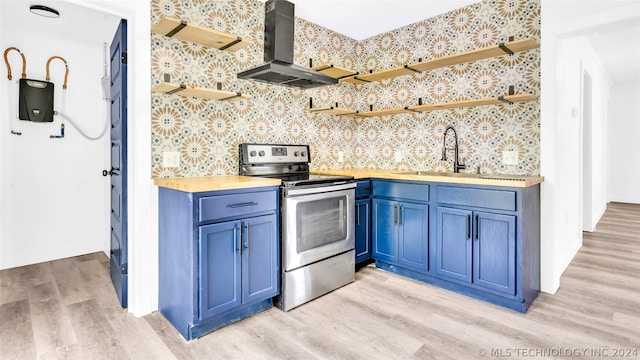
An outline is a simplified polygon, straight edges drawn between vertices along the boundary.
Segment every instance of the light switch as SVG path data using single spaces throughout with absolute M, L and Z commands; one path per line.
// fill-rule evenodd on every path
M 504 150 L 502 154 L 502 161 L 504 165 L 516 165 L 518 164 L 518 160 L 519 154 L 517 150 Z
M 395 164 L 396 163 L 402 162 L 403 158 L 403 155 L 401 151 L 396 151 L 394 155 Z
M 338 151 L 338 162 L 340 163 L 344 162 L 344 152 L 342 151 Z
M 163 152 L 163 167 L 166 168 L 172 168 L 179 167 L 180 165 L 180 153 L 178 152 Z

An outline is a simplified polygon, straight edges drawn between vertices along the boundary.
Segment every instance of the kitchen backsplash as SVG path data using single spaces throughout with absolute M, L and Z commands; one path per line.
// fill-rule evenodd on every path
M 251 94 L 252 99 L 233 102 L 226 102 L 152 93 L 152 177 L 184 177 L 218 175 L 236 175 L 238 170 L 238 144 L 245 142 L 311 144 L 312 169 L 361 168 L 440 170 L 451 171 L 453 161 L 440 162 L 444 129 L 452 124 L 458 133 L 461 156 L 473 172 L 479 167 L 483 173 L 539 175 L 540 158 L 540 114 L 539 101 L 357 119 L 308 112 L 310 97 L 316 107 L 336 105 L 366 112 L 372 104 L 374 110 L 417 105 L 420 97 L 425 104 L 505 95 L 513 85 L 516 93 L 540 94 L 540 55 L 538 49 L 361 85 L 345 83 L 308 90 L 300 90 L 237 79 L 235 74 L 263 62 L 264 3 L 256 0 L 211 1 L 207 0 L 152 0 L 151 21 L 154 25 L 162 14 L 251 40 L 254 44 L 235 53 L 222 51 L 152 33 L 152 86 L 161 83 L 166 73 L 175 82 L 213 88 L 220 82 L 223 89 Z M 364 73 L 396 67 L 409 63 L 448 55 L 508 41 L 509 37 L 540 39 L 540 0 L 486 0 L 481 2 L 361 41 L 357 41 L 296 17 L 295 62 L 299 65 L 330 63 Z M 165 151 L 180 151 L 181 163 L 180 168 L 162 168 L 162 158 Z M 518 150 L 519 165 L 502 165 L 503 150 Z M 344 152 L 344 162 L 339 162 L 339 151 Z

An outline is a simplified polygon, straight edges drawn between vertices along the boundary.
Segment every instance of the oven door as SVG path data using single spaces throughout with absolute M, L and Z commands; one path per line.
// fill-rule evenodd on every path
M 282 235 L 283 267 L 284 271 L 289 271 L 338 254 L 354 249 L 355 243 L 354 229 L 355 183 L 347 183 L 345 184 L 335 185 L 312 188 L 290 189 L 283 191 L 282 214 Z

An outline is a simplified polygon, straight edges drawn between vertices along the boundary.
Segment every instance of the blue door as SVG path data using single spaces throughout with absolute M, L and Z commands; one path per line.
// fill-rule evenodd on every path
M 423 204 L 417 204 L 405 202 L 401 202 L 398 213 L 399 233 L 399 257 L 398 262 L 408 267 L 426 272 L 428 268 L 428 206 Z
M 242 303 L 245 304 L 263 300 L 277 295 L 280 289 L 279 282 L 279 253 L 278 240 L 276 236 L 276 216 L 273 214 L 246 219 L 242 221 L 243 233 L 242 239 L 243 243 L 242 264 Z
M 110 275 L 118 297 L 122 307 L 127 307 L 127 289 L 128 285 L 127 276 L 128 268 L 127 264 L 128 258 L 127 251 L 128 247 L 127 232 L 127 73 L 126 56 L 127 48 L 126 44 L 127 32 L 126 19 L 121 21 L 110 47 L 110 55 L 111 83 L 110 89 L 111 107 L 111 134 L 110 138 L 111 154 L 111 215 L 110 219 L 111 233 Z
M 397 261 L 397 221 L 396 217 L 397 211 L 397 203 L 392 201 L 377 198 L 372 200 L 372 242 L 373 248 L 372 253 L 372 257 L 377 260 L 394 262 Z
M 477 285 L 511 295 L 515 294 L 515 245 L 515 216 L 508 215 L 477 212 L 475 217 L 476 227 L 474 241 L 473 271 L 474 275 L 473 281 Z
M 471 262 L 472 254 L 472 211 L 460 209 L 441 207 L 437 207 L 437 214 L 436 265 L 436 272 L 441 275 L 466 282 L 471 284 L 472 278 L 472 266 Z
M 199 319 L 202 320 L 234 308 L 241 304 L 241 254 L 245 251 L 242 244 L 243 238 L 241 221 L 231 221 L 199 227 L 199 267 Z M 192 294 L 184 294 L 184 296 L 192 296 Z
M 355 201 L 356 212 L 355 241 L 356 259 L 356 263 L 369 259 L 371 254 L 370 243 L 370 213 L 371 201 L 368 199 L 361 199 Z

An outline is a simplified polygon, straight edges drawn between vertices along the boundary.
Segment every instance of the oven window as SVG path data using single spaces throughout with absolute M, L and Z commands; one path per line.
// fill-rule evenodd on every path
M 347 196 L 311 201 L 307 201 L 298 203 L 296 211 L 297 245 L 297 252 L 300 253 L 328 244 L 346 239 L 348 235 L 347 232 Z

